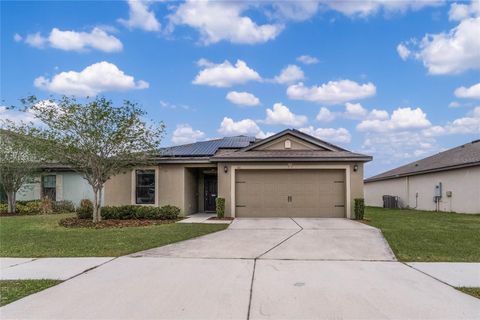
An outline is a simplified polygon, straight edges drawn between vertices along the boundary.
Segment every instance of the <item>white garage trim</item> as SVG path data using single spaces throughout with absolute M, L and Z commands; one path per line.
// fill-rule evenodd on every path
M 236 175 L 236 170 L 248 169 L 249 170 L 260 170 L 279 169 L 286 170 L 309 169 L 334 170 L 338 170 L 340 169 L 345 170 L 346 188 L 345 196 L 346 212 L 346 217 L 350 219 L 351 218 L 350 187 L 350 165 L 297 165 L 289 164 L 287 165 L 267 165 L 263 166 L 259 165 L 250 165 L 232 166 L 230 167 L 231 173 L 231 216 L 235 217 L 236 204 L 235 201 L 236 185 L 235 181 Z

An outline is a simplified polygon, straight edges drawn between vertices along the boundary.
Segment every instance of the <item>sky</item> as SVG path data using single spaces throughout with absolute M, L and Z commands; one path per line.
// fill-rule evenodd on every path
M 20 98 L 33 94 L 42 99 L 67 95 L 81 98 L 102 95 L 120 104 L 124 99 L 138 102 L 153 121 L 163 121 L 166 126 L 164 146 L 182 144 L 225 136 L 248 135 L 263 138 L 287 128 L 294 128 L 352 151 L 372 155 L 374 160 L 366 165 L 366 177 L 480 138 L 480 2 L 414 1 L 324 1 L 211 1 L 130 1 L 1 1 L 0 76 L 0 117 L 16 120 L 31 120 L 31 114 L 10 110 L 6 106 L 18 106 Z

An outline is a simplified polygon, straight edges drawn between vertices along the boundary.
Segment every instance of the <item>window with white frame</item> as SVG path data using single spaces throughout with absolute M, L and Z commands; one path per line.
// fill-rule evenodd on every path
M 155 204 L 155 170 L 149 170 L 136 170 L 135 173 L 136 180 L 135 187 L 136 187 L 135 192 L 135 204 Z

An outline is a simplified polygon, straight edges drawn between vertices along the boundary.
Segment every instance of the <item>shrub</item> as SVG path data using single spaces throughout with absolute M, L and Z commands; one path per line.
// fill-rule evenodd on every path
M 217 218 L 222 219 L 220 218 L 224 218 L 225 210 L 225 199 L 223 198 L 217 197 L 216 200 L 216 208 Z
M 40 207 L 40 212 L 38 213 L 45 214 L 49 214 L 53 213 L 53 204 L 52 200 L 47 197 L 45 197 L 41 199 L 39 203 Z
M 27 215 L 33 215 L 42 214 L 43 212 L 43 206 L 41 201 L 39 200 L 36 200 L 32 201 L 24 201 L 16 204 L 16 211 L 18 214 Z
M 364 199 L 362 198 L 358 198 L 354 199 L 354 207 L 355 219 L 358 220 L 363 220 L 364 216 L 364 210 L 365 208 L 364 203 Z
M 75 207 L 72 201 L 62 200 L 64 201 L 56 201 L 52 203 L 53 214 L 54 213 L 60 213 L 71 212 L 75 212 Z
M 7 213 L 8 209 L 8 205 L 5 203 L 0 203 L 0 213 Z
M 125 205 L 123 206 L 108 206 L 102 207 L 101 212 L 102 218 L 106 220 L 111 219 L 118 219 L 120 220 L 135 219 L 170 220 L 177 219 L 180 213 L 180 209 L 174 206 L 167 205 L 162 207 L 145 206 L 133 205 Z
M 93 218 L 93 202 L 88 199 L 83 199 L 80 201 L 80 205 L 78 209 L 77 210 L 77 217 L 80 219 L 89 219 Z

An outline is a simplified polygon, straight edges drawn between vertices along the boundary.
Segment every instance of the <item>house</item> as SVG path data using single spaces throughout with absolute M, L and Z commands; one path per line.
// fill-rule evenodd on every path
M 373 158 L 368 156 L 352 152 L 318 139 L 296 130 L 289 129 L 262 140 L 244 136 L 229 137 L 167 148 L 159 155 L 154 166 L 134 168 L 111 178 L 105 185 L 105 205 L 122 205 L 133 204 L 159 206 L 174 205 L 180 208 L 183 215 L 199 212 L 215 212 L 215 197 L 225 198 L 225 216 L 230 217 L 342 217 L 353 218 L 353 198 L 363 198 L 363 164 Z
M 17 193 L 17 200 L 25 201 L 43 199 L 41 198 L 47 197 L 54 201 L 71 201 L 75 206 L 79 206 L 81 199 L 88 199 L 93 200 L 94 196 L 91 186 L 88 183 L 81 175 L 65 166 L 57 164 L 45 164 L 41 169 L 42 173 L 38 175 L 29 183 L 23 185 Z
M 382 206 L 382 195 L 390 195 L 398 197 L 398 206 L 404 208 L 413 208 L 421 210 L 443 211 L 465 213 L 480 213 L 480 139 L 405 165 L 369 178 L 365 180 L 365 201 L 368 206 Z

